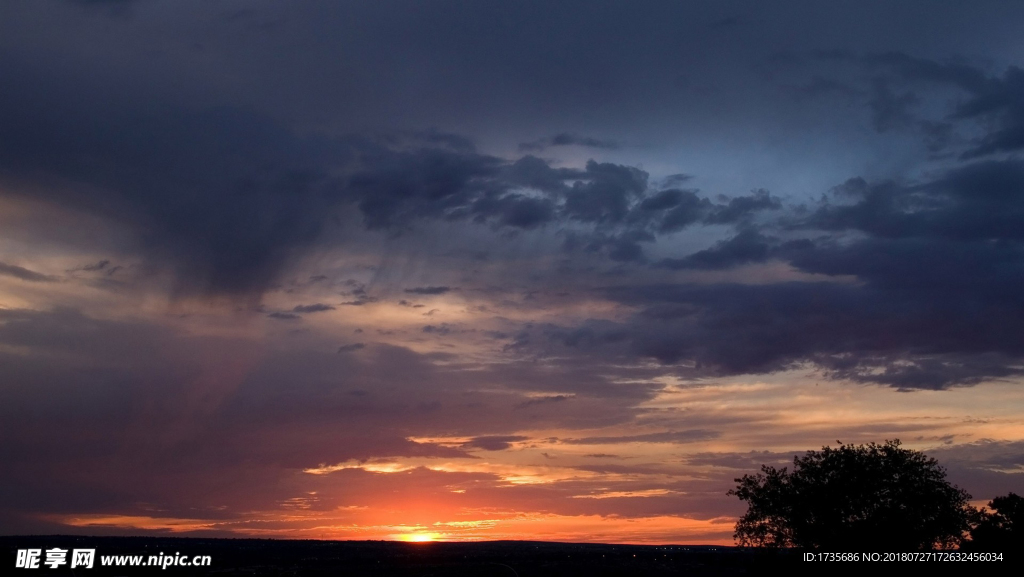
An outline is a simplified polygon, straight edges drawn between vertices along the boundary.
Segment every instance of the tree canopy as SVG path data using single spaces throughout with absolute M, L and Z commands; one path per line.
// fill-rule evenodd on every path
M 737 522 L 735 537 L 741 545 L 768 547 L 800 547 L 838 551 L 871 550 L 910 551 L 958 545 L 969 529 L 974 511 L 968 503 L 971 495 L 946 480 L 945 470 L 933 459 L 917 451 L 902 448 L 899 439 L 880 444 L 827 446 L 794 458 L 793 471 L 763 465 L 760 473 L 736 479 L 737 487 L 728 493 L 748 503 L 748 512 Z
M 1007 495 L 995 498 L 987 504 L 991 511 L 983 509 L 979 512 L 978 521 L 971 533 L 970 549 L 978 551 L 1024 551 L 1024 498 L 1012 492 Z

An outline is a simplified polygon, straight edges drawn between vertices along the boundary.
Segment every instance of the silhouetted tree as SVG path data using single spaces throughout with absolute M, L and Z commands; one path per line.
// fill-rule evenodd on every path
M 748 512 L 737 522 L 735 537 L 741 545 L 765 547 L 799 547 L 837 551 L 909 551 L 957 545 L 961 542 L 976 512 L 968 503 L 971 495 L 946 481 L 945 470 L 934 460 L 919 452 L 902 448 L 898 439 L 883 443 L 853 446 L 840 443 L 838 448 L 825 447 L 794 458 L 793 472 L 763 465 L 761 473 L 736 479 L 737 487 L 728 493 L 748 503 Z
M 988 505 L 993 511 L 983 509 L 979 512 L 977 524 L 971 530 L 971 541 L 968 548 L 974 551 L 996 552 L 1013 551 L 1024 551 L 1024 498 L 1012 492 L 1007 495 L 994 498 Z

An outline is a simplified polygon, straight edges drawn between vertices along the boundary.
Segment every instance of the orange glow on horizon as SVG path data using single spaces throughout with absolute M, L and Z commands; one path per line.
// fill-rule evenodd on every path
M 425 522 L 406 525 L 390 523 L 379 515 L 363 516 L 370 511 L 336 511 L 328 515 L 311 512 L 282 514 L 270 512 L 256 513 L 252 517 L 212 520 L 165 518 L 121 515 L 81 515 L 69 517 L 48 517 L 47 520 L 71 527 L 91 529 L 101 527 L 160 533 L 202 533 L 210 537 L 210 531 L 229 533 L 237 536 L 337 540 L 385 540 L 412 543 L 426 543 L 446 541 L 536 540 L 558 542 L 590 542 L 636 544 L 684 544 L 731 545 L 734 518 L 722 517 L 702 520 L 671 516 L 625 518 L 595 515 L 562 515 L 543 513 L 502 512 L 489 519 Z
M 409 534 L 396 535 L 396 540 L 413 543 L 427 543 L 437 541 L 443 536 L 438 533 L 413 533 Z
M 1014 439 L 1024 426 L 1014 412 L 1019 410 L 1020 382 L 989 384 L 988 393 L 998 406 L 988 407 L 966 390 L 917 393 L 910 405 L 905 394 L 884 388 L 848 388 L 796 372 L 752 381 L 689 384 L 665 379 L 661 391 L 638 405 L 650 415 L 646 420 L 574 429 L 541 426 L 508 431 L 508 444 L 499 450 L 481 449 L 470 435 L 407 436 L 408 454 L 333 461 L 290 470 L 279 487 L 268 488 L 259 507 L 246 508 L 215 503 L 204 509 L 128 507 L 121 510 L 38 516 L 43 520 L 78 533 L 112 532 L 232 537 L 341 540 L 384 540 L 413 543 L 521 540 L 661 545 L 732 545 L 738 504 L 725 496 L 734 478 L 764 463 L 786 464 L 795 452 L 829 442 L 822 433 L 855 440 L 914 434 L 919 438 L 909 444 L 931 452 L 943 434 L 958 434 L 983 456 L 997 441 L 977 440 L 972 434 Z M 708 426 L 693 416 L 699 413 L 700 419 L 739 418 L 764 425 L 754 433 L 742 428 L 706 438 L 698 434 L 691 440 L 681 433 Z M 843 398 L 842 408 L 824 410 L 828 398 Z M 958 403 L 956 409 L 939 410 L 947 397 Z M 985 505 L 993 495 L 979 495 L 976 505 Z M 529 396 L 511 395 L 516 404 Z

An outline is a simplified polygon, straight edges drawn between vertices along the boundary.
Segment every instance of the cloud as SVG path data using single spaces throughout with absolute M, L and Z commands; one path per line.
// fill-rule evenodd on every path
M 598 163 L 591 160 L 586 164 L 586 180 L 577 180 L 565 194 L 565 204 L 562 212 L 569 218 L 583 222 L 612 223 L 623 221 L 633 201 L 637 200 L 646 192 L 648 175 L 640 169 L 608 163 Z
M 694 191 L 686 191 L 675 189 L 664 190 L 652 195 L 640 202 L 638 208 L 643 211 L 656 211 L 670 209 L 675 207 L 681 204 L 685 201 L 692 203 L 699 201 Z
M 1024 184 L 1018 161 L 983 161 L 935 175 L 931 180 L 913 184 L 873 183 L 853 178 L 837 188 L 817 209 L 784 215 L 771 237 L 756 225 L 745 225 L 736 236 L 684 257 L 660 260 L 654 267 L 675 270 L 726 270 L 742 265 L 781 263 L 819 279 L 747 284 L 727 281 L 710 284 L 628 284 L 604 290 L 608 298 L 637 309 L 635 317 L 617 322 L 587 323 L 554 331 L 546 341 L 520 339 L 528 352 L 560 343 L 568 353 L 586 358 L 627 358 L 631 355 L 653 358 L 694 375 L 731 375 L 770 373 L 810 363 L 831 378 L 885 384 L 901 389 L 958 387 L 1020 375 L 1024 344 L 1015 328 L 1022 322 L 1018 296 L 1024 291 L 1024 250 L 1020 241 L 1024 223 L 1017 199 Z
M 580 136 L 568 133 L 560 133 L 551 137 L 543 138 L 532 142 L 519 144 L 519 151 L 528 152 L 542 151 L 550 147 L 563 146 L 578 146 L 601 149 L 614 150 L 620 147 L 618 144 L 609 140 L 603 140 L 591 137 Z
M 521 409 L 543 405 L 547 405 L 555 403 L 559 403 L 573 399 L 575 395 L 549 395 L 529 399 L 529 400 L 523 402 L 516 406 L 517 409 Z
M 647 194 L 648 174 L 640 169 L 617 164 L 588 161 L 584 171 L 552 168 L 544 161 L 528 155 L 512 163 L 484 155 L 430 149 L 381 152 L 369 161 L 373 169 L 357 172 L 349 180 L 345 190 L 356 202 L 369 229 L 405 230 L 418 219 L 465 220 L 520 229 L 532 229 L 551 222 L 563 224 L 574 222 L 596 225 L 615 225 L 623 223 L 630 209 Z M 526 194 L 519 189 L 524 186 L 537 189 L 542 195 Z
M 709 440 L 717 438 L 720 434 L 716 431 L 696 429 L 681 431 L 670 431 L 636 435 L 575 438 L 562 439 L 562 443 L 587 445 L 602 444 L 639 443 L 690 443 Z
M 475 219 L 479 222 L 494 220 L 500 225 L 523 229 L 532 229 L 556 220 L 556 203 L 551 199 L 537 198 L 514 193 L 510 193 L 499 196 L 488 195 L 475 201 L 472 206 L 471 211 L 476 215 Z
M 1015 359 L 1024 355 L 1024 342 L 1013 336 L 1011 326 L 1023 320 L 1010 302 L 976 301 L 964 295 L 940 295 L 924 300 L 917 294 L 872 287 L 860 287 L 837 283 L 794 282 L 767 285 L 653 286 L 612 291 L 613 298 L 642 306 L 649 314 L 641 313 L 623 328 L 633 353 L 671 363 L 692 363 L 697 374 L 729 375 L 769 373 L 811 362 L 825 369 L 831 376 L 865 382 L 885 383 L 900 388 L 940 388 L 1021 374 Z M 980 317 L 974 310 L 979 306 L 988 307 L 989 312 Z M 665 314 L 678 308 L 680 315 Z
M 676 232 L 698 223 L 708 225 L 735 224 L 747 222 L 756 214 L 763 211 L 773 211 L 782 209 L 781 200 L 763 189 L 755 190 L 748 196 L 734 197 L 725 204 L 716 204 L 698 195 L 698 191 L 672 188 L 660 191 L 648 196 L 636 205 L 632 215 L 635 220 L 656 222 L 656 230 L 661 233 Z
M 300 313 L 308 313 L 323 312 L 332 310 L 336 310 L 334 306 L 322 303 L 313 303 L 315 304 L 303 305 L 298 305 L 293 308 L 291 312 Z
M 0 146 L 0 168 L 11 185 L 44 177 L 68 184 L 33 188 L 33 200 L 67 207 L 115 223 L 134 238 L 150 272 L 171 271 L 175 294 L 242 297 L 257 302 L 304 253 L 360 237 L 353 226 L 410 236 L 419 224 L 430 221 L 484 224 L 496 230 L 528 231 L 551 227 L 594 235 L 590 245 L 617 262 L 644 262 L 641 242 L 653 242 L 655 233 L 675 232 L 692 224 L 734 224 L 759 211 L 778 208 L 778 201 L 763 191 L 718 205 L 688 190 L 650 191 L 648 173 L 633 166 L 589 160 L 582 169 L 554 167 L 535 156 L 507 159 L 476 152 L 469 138 L 439 131 L 397 132 L 385 136 L 301 134 L 270 118 L 238 107 L 194 108 L 65 99 L 56 92 L 44 103 L 20 87 L 0 97 L 0 121 L 19 143 Z M 371 301 L 360 297 L 345 303 L 355 305 Z M 54 121 L 53 110 L 60 110 L 61 123 Z M 666 181 L 684 181 L 678 174 Z
M 302 470 L 338 463 L 412 459 L 468 459 L 467 449 L 501 451 L 529 437 L 503 433 L 529 423 L 544 427 L 576 422 L 592 428 L 632 413 L 618 401 L 545 415 L 513 410 L 523 396 L 499 390 L 480 391 L 481 383 L 515 383 L 520 379 L 534 391 L 541 380 L 564 389 L 580 382 L 600 382 L 599 378 L 523 366 L 530 374 L 505 373 L 506 367 L 447 367 L 406 349 L 381 344 L 371 347 L 355 342 L 341 347 L 341 353 L 359 350 L 361 354 L 336 354 L 330 338 L 322 337 L 313 348 L 269 348 L 246 337 L 192 335 L 149 323 L 99 320 L 73 310 L 38 311 L 0 310 L 0 355 L 6 370 L 0 417 L 10 433 L 0 440 L 0 456 L 8 466 L 7 488 L 0 500 L 6 518 L 20 518 L 23 512 L 72 513 L 135 511 L 138 498 L 160 503 L 173 517 L 193 507 L 202 514 L 229 516 L 256 508 L 270 511 L 294 492 L 318 491 L 329 509 L 337 499 L 373 499 L 380 481 L 354 496 L 359 480 L 346 477 L 341 493 L 297 480 Z M 463 448 L 408 440 L 406 435 L 443 430 L 471 440 Z M 452 472 L 441 485 L 467 479 L 494 480 L 493 474 Z M 244 494 L 223 489 L 222 479 L 245 477 L 248 489 Z M 40 394 L 51 400 L 33 412 Z M 98 487 L 96 490 L 68 491 L 68 487 Z M 210 493 L 196 494 L 195 486 L 207 487 Z
M 657 230 L 662 233 L 676 232 L 702 220 L 708 214 L 712 207 L 711 203 L 708 199 L 697 196 L 696 191 L 686 190 L 666 190 L 659 193 L 650 199 L 645 199 L 639 206 L 640 211 L 655 211 L 666 210 L 660 221 Z
M 442 335 L 447 335 L 451 333 L 454 329 L 448 323 L 443 323 L 439 325 L 426 325 L 421 328 L 422 332 L 432 334 Z
M 879 132 L 909 128 L 916 124 L 916 119 L 910 110 L 920 103 L 921 99 L 913 93 L 908 92 L 900 94 L 894 93 L 888 85 L 880 79 L 876 79 L 873 88 L 873 95 L 869 103 L 873 116 L 872 120 L 875 130 Z
M 36 188 L 37 199 L 73 207 L 123 222 L 138 236 L 148 257 L 175 269 L 181 291 L 244 294 L 265 289 L 285 265 L 293 250 L 311 245 L 319 235 L 325 211 L 339 202 L 324 171 L 349 157 L 345 143 L 324 139 L 300 138 L 265 117 L 226 107 L 198 112 L 178 109 L 156 110 L 80 100 L 33 99 L 27 90 L 7 91 L 0 101 L 0 122 L 18 138 L 0 145 L 0 165 L 9 181 L 42 175 L 75 183 L 69 186 Z
M 35 272 L 20 266 L 0 262 L 0 275 L 8 276 L 29 282 L 55 282 L 59 279 L 55 277 Z
M 948 117 L 950 121 L 979 120 L 989 124 L 983 135 L 973 139 L 973 146 L 963 151 L 960 158 L 970 159 L 1024 149 L 1024 71 L 1018 66 L 1008 66 L 1002 76 L 990 76 L 982 69 L 960 62 L 944 62 L 911 56 L 899 51 L 864 57 L 868 63 L 892 69 L 905 79 L 955 87 L 967 93 L 968 98 L 960 100 Z M 876 83 L 876 94 L 871 104 L 875 112 L 875 125 L 881 131 L 911 122 L 908 107 L 919 102 L 919 98 L 911 93 L 895 95 L 882 83 Z
M 768 451 L 751 451 L 746 453 L 713 452 L 697 453 L 687 456 L 686 460 L 688 464 L 699 466 L 705 465 L 730 469 L 753 471 L 759 470 L 762 465 L 771 465 L 779 467 L 792 463 L 795 454 L 785 453 L 779 453 Z
M 465 209 L 471 200 L 489 190 L 502 189 L 500 183 L 493 182 L 503 163 L 499 158 L 470 153 L 459 153 L 441 149 L 422 149 L 410 151 L 381 150 L 370 151 L 364 161 L 370 168 L 356 172 L 348 179 L 346 190 L 354 198 L 368 228 L 373 229 L 400 228 L 414 219 L 426 217 L 442 217 Z
M 511 448 L 513 443 L 528 440 L 529 437 L 513 435 L 494 435 L 490 436 L 481 436 L 473 438 L 462 445 L 465 448 L 471 448 L 482 449 L 488 451 L 499 451 Z
M 105 259 L 95 263 L 86 265 L 80 268 L 85 271 L 97 271 L 105 269 L 110 262 L 110 261 Z
M 636 308 L 635 317 L 615 322 L 587 322 L 549 332 L 547 340 L 519 339 L 521 351 L 537 351 L 558 344 L 568 354 L 597 359 L 649 357 L 699 376 L 770 373 L 809 364 L 835 379 L 885 384 L 900 389 L 940 389 L 1020 376 L 1024 345 L 1014 327 L 1022 322 L 1018 296 L 1024 291 L 1024 216 L 1019 199 L 1024 187 L 1024 169 L 1018 160 L 979 161 L 933 174 L 931 178 L 913 183 L 849 179 L 816 205 L 780 214 L 778 220 L 739 222 L 737 235 L 686 256 L 657 260 L 653 268 L 680 271 L 728 271 L 742 265 L 786 266 L 795 272 L 817 276 L 780 282 L 657 283 L 627 283 L 604 291 L 611 300 Z M 708 214 L 725 221 L 761 210 L 780 210 L 778 201 L 760 191 L 736 204 L 698 203 L 690 222 L 710 220 Z M 672 190 L 655 193 L 636 205 L 635 211 L 671 214 L 696 194 Z M 615 237 L 595 237 L 589 247 L 611 247 Z
M 454 289 L 447 286 L 426 286 L 424 287 L 416 287 L 407 289 L 403 292 L 422 295 L 439 295 L 447 293 Z
M 682 269 L 722 269 L 750 263 L 764 262 L 770 257 L 771 240 L 752 229 L 745 229 L 731 239 L 719 242 L 713 247 L 696 252 L 684 258 L 676 259 L 663 259 L 658 266 L 677 270 Z
M 835 203 L 829 202 L 817 209 L 803 226 L 839 231 L 855 229 L 883 238 L 942 238 L 955 241 L 979 240 L 986 238 L 1013 240 L 1024 238 L 1019 227 L 1024 221 L 1024 209 L 1013 201 L 1024 184 L 1024 163 L 1018 160 L 980 162 L 949 170 L 940 177 L 918 185 L 905 185 L 890 181 L 870 183 L 858 178 L 851 179 L 833 191 Z
M 829 441 L 837 429 L 868 439 L 897 430 L 923 435 L 915 443 L 951 443 L 931 451 L 977 494 L 1019 486 L 1021 446 L 1014 439 L 952 443 L 1014 435 L 1014 391 L 1024 368 L 1024 240 L 1021 69 L 985 67 L 1008 58 L 992 46 L 1015 45 L 1022 7 L 982 10 L 949 2 L 887 10 L 831 5 L 817 34 L 807 34 L 806 10 L 782 5 L 735 15 L 709 5 L 663 3 L 644 7 L 571 1 L 567 4 L 518 3 L 496 20 L 490 3 L 469 3 L 453 12 L 358 3 L 253 5 L 242 11 L 184 5 L 171 20 L 141 2 L 119 19 L 57 1 L 0 6 L 0 130 L 0 240 L 11 264 L 0 264 L 5 294 L 0 308 L 0 461 L 6 465 L 0 529 L 9 534 L 157 530 L 183 521 L 228 536 L 249 532 L 320 537 L 325 528 L 382 526 L 412 512 L 425 525 L 461 531 L 466 513 L 510 504 L 486 530 L 552 520 L 582 528 L 551 537 L 567 541 L 606 521 L 630 539 L 652 538 L 635 527 L 666 523 L 658 538 L 675 542 L 692 527 L 727 543 L 742 505 L 724 494 L 738 474 L 792 461 L 783 449 Z M 927 395 L 927 408 L 893 395 L 916 389 L 957 389 Z M 806 409 L 842 399 L 843 418 Z M 437 310 L 430 302 L 457 294 L 459 303 Z M 736 34 L 756 22 L 758 34 Z
M 714 207 L 705 219 L 706 224 L 728 224 L 747 219 L 757 212 L 769 210 L 778 210 L 782 208 L 782 204 L 779 198 L 771 196 L 767 190 L 761 189 L 753 191 L 749 196 L 741 196 L 730 199 L 726 205 Z
M 503 172 L 508 181 L 515 186 L 533 188 L 553 195 L 562 194 L 568 190 L 567 182 L 582 179 L 587 175 L 584 171 L 571 168 L 558 168 L 550 166 L 548 162 L 531 155 L 525 155 L 506 167 Z
M 1017 441 L 1004 441 L 989 439 L 983 439 L 975 442 L 958 444 L 952 443 L 928 450 L 926 454 L 937 459 L 947 470 L 949 479 L 958 485 L 969 489 L 974 499 L 985 501 L 1010 492 L 1017 492 L 1024 477 L 1024 443 Z

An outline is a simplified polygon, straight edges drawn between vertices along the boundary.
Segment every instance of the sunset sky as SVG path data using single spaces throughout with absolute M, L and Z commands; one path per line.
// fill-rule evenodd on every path
M 0 533 L 430 540 L 528 539 L 566 541 L 729 544 L 744 503 L 726 494 L 736 478 L 827 444 L 900 441 L 937 459 L 979 505 L 1024 484 L 1024 2 L 747 2 L 245 1 L 49 0 L 0 3 Z

